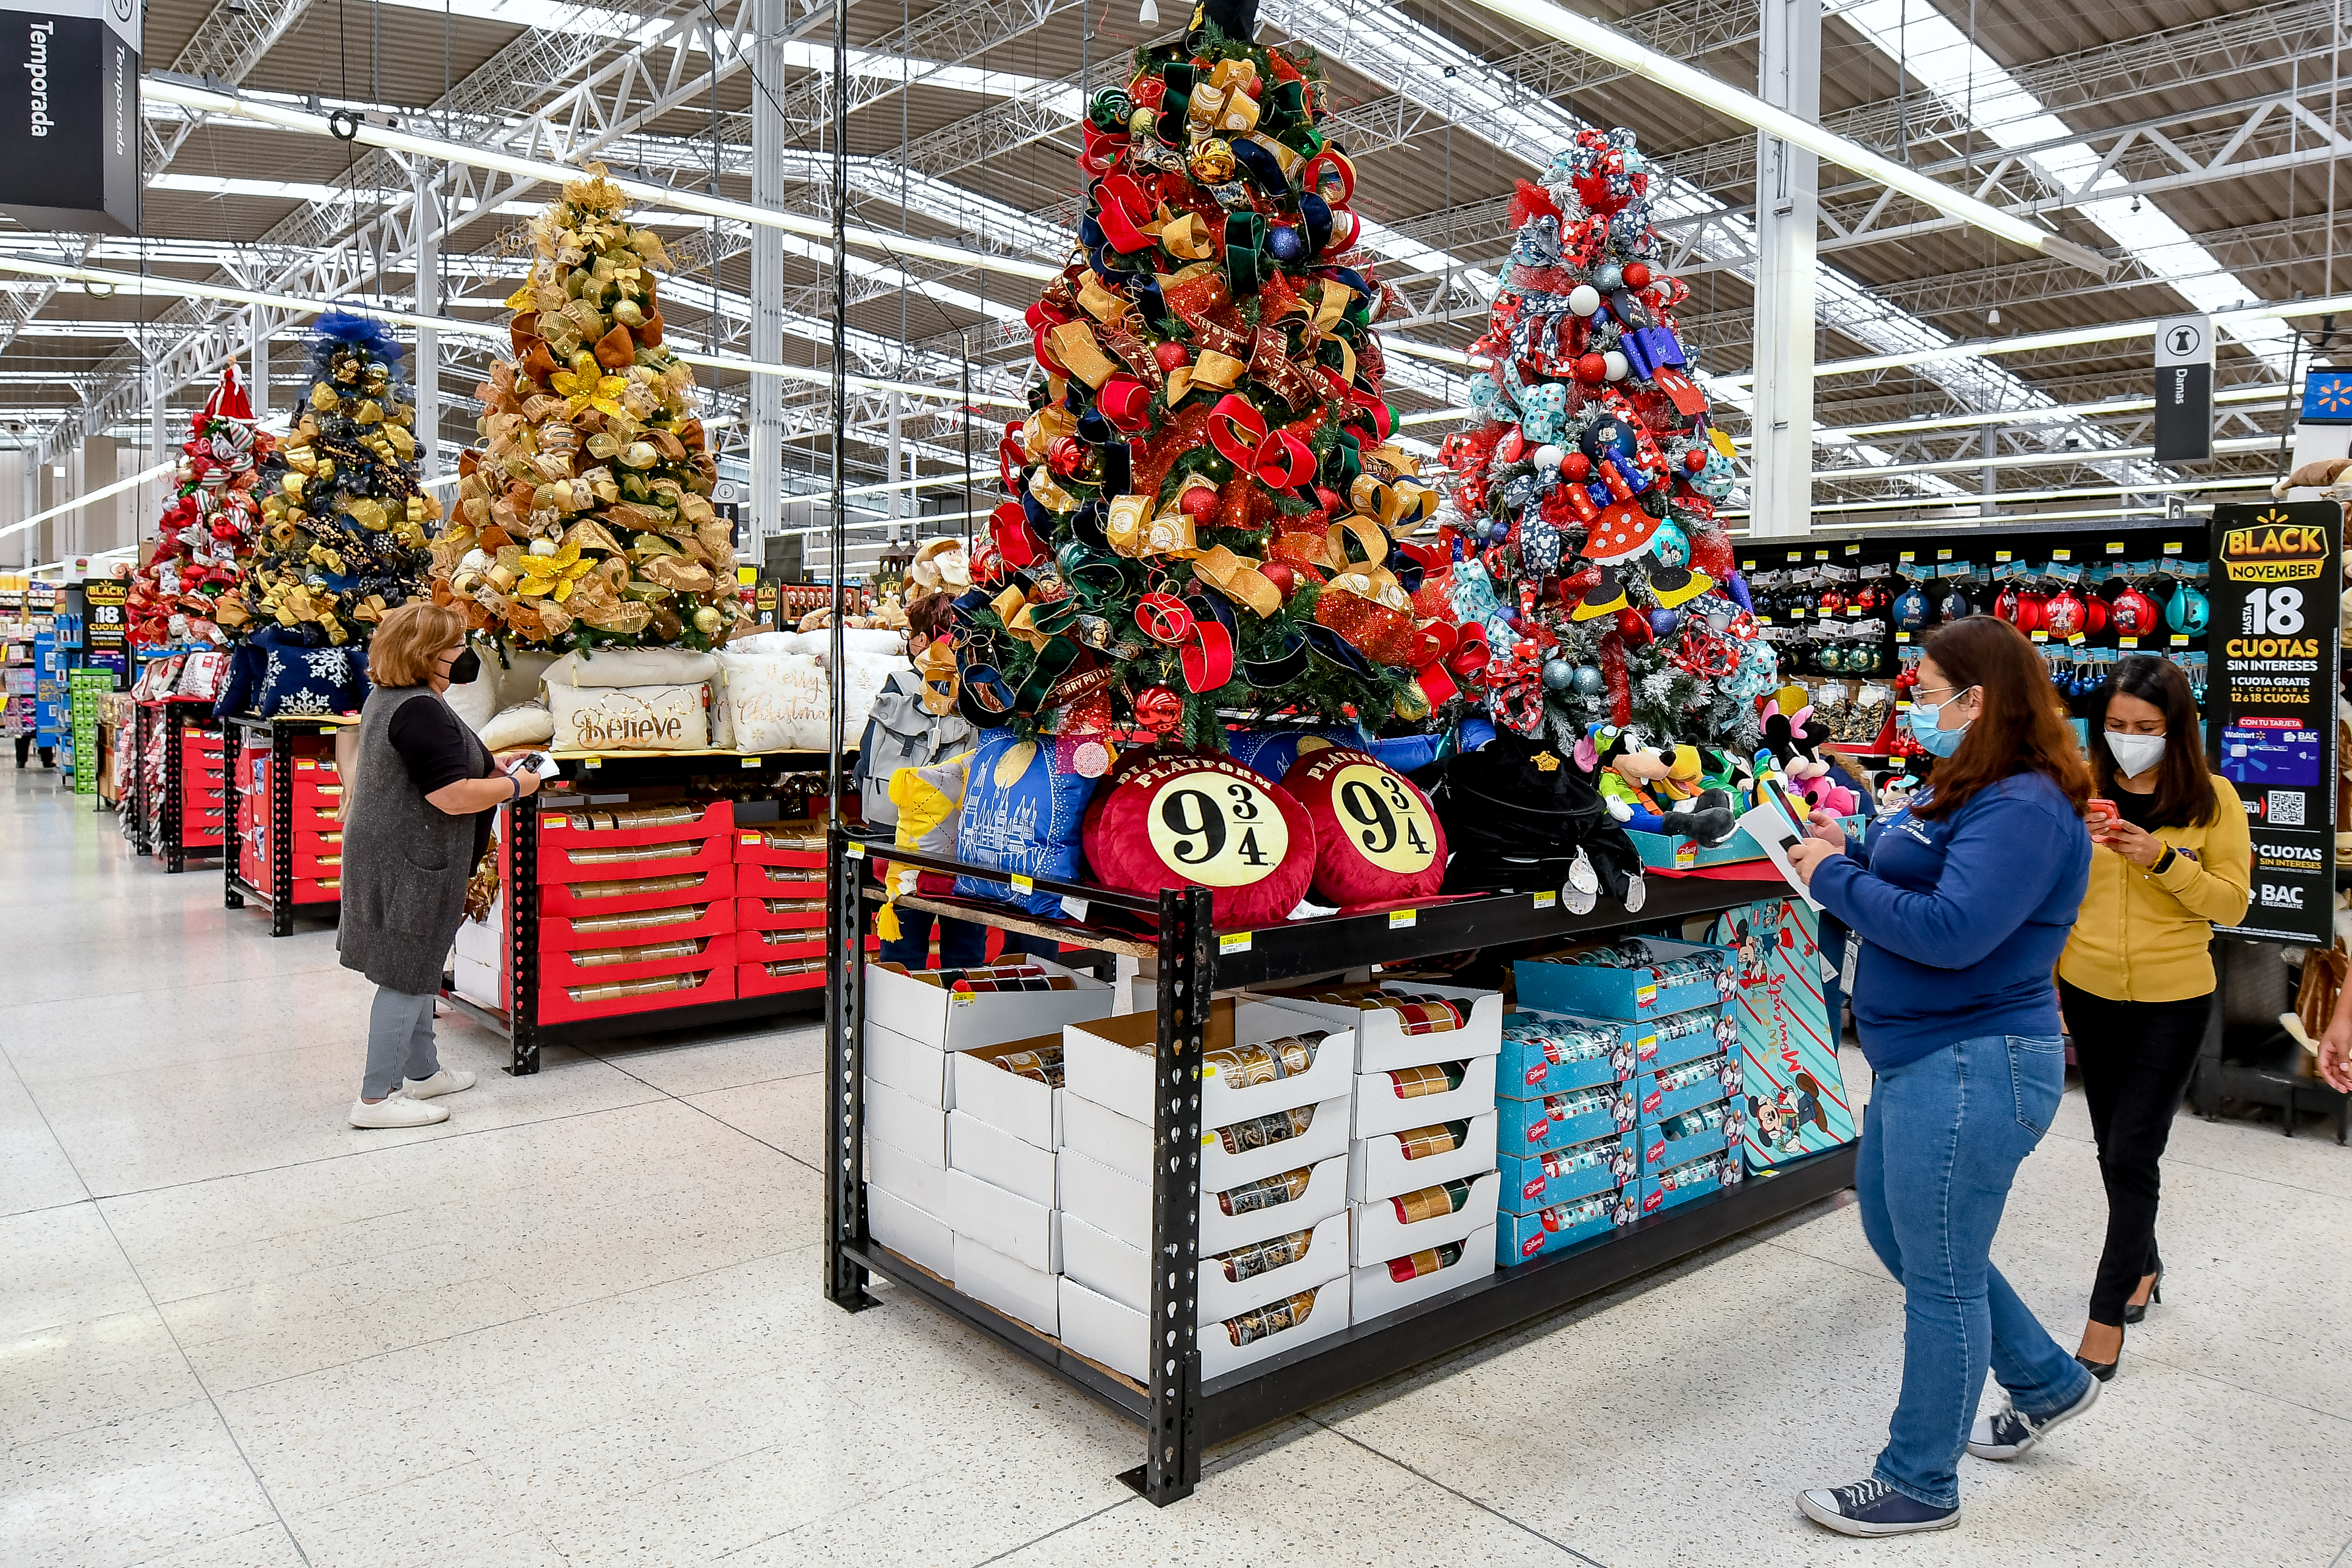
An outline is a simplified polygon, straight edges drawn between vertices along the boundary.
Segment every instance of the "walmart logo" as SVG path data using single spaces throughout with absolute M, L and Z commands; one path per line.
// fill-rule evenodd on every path
M 2300 418 L 2306 423 L 2352 423 L 2352 371 L 2315 371 L 2307 376 Z

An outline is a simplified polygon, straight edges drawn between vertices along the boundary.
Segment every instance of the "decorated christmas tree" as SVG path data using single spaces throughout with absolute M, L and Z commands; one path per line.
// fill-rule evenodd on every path
M 622 193 L 594 167 L 530 225 L 534 255 L 529 277 L 509 299 L 513 359 L 499 362 L 481 388 L 480 445 L 461 458 L 458 497 L 448 527 L 432 542 L 435 599 L 464 608 L 473 627 L 500 644 L 556 652 L 613 646 L 717 647 L 749 617 L 734 580 L 731 528 L 707 500 L 717 470 L 695 408 L 692 371 L 664 347 L 656 276 L 669 262 L 657 235 L 624 219 Z
M 1486 335 L 1473 348 L 1492 368 L 1475 384 L 1473 402 L 1485 422 L 1445 441 L 1453 501 L 1468 531 L 1449 586 L 1457 615 L 1484 624 L 1496 656 L 1486 671 L 1489 708 L 1515 729 L 1570 744 L 1592 724 L 1637 725 L 1649 741 L 1754 743 L 1756 697 L 1776 685 L 1774 655 L 1759 631 L 1715 507 L 1735 483 L 1730 443 L 1714 425 L 1672 314 L 1689 291 L 1661 268 L 1650 215 L 1652 177 L 1629 130 L 1581 132 L 1537 183 L 1521 182 L 1512 213 L 1517 235 Z
M 258 526 L 259 464 L 272 455 L 276 443 L 256 428 L 248 396 L 234 361 L 224 369 L 222 381 L 195 416 L 174 478 L 177 493 L 159 519 L 158 549 L 133 579 L 125 601 L 130 639 L 144 646 L 226 643 L 248 617 L 235 590 L 252 554 Z
M 236 596 L 245 635 L 275 626 L 310 647 L 364 643 L 378 618 L 423 589 L 430 559 L 425 542 L 440 507 L 419 485 L 413 396 L 403 374 L 404 351 L 379 322 L 332 311 L 320 319 L 309 352 L 311 389 L 284 443 L 263 464 L 259 549 Z
M 1080 254 L 1027 311 L 1043 377 L 999 448 L 1007 500 L 995 509 L 957 634 L 967 714 L 1029 734 L 1054 733 L 1066 765 L 1098 773 L 1107 752 L 1085 738 L 1129 726 L 1221 749 L 1220 711 L 1297 713 L 1374 726 L 1423 716 L 1453 689 L 1440 662 L 1453 648 L 1446 600 L 1395 540 L 1437 507 L 1413 458 L 1391 444 L 1381 350 L 1370 328 L 1385 297 L 1356 247 L 1352 164 L 1322 131 L 1329 93 L 1314 59 L 1255 44 L 1249 5 L 1220 0 L 1177 40 L 1139 48 L 1129 82 L 1097 94 L 1082 129 L 1087 203 L 1078 230 Z

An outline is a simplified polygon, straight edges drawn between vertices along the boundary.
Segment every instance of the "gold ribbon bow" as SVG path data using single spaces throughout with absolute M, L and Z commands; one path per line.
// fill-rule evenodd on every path
M 1080 320 L 1058 325 L 1045 335 L 1055 359 L 1093 389 L 1098 390 L 1118 370 L 1117 364 L 1097 346 L 1093 327 Z
M 924 711 L 936 716 L 955 711 L 960 685 L 960 675 L 952 645 L 946 637 L 933 637 L 913 662 L 924 685 L 919 703 Z
M 1072 513 L 1078 509 L 1078 501 L 1058 485 L 1048 471 L 1041 467 L 1031 474 L 1027 492 L 1050 511 L 1059 514 Z
M 1387 483 L 1370 473 L 1360 474 L 1351 484 L 1349 499 L 1358 511 L 1375 520 L 1381 528 L 1392 532 L 1415 526 L 1437 508 L 1438 497 L 1436 490 L 1411 479 Z
M 1194 564 L 1197 574 L 1215 585 L 1229 597 L 1242 601 L 1262 618 L 1272 618 L 1280 609 L 1283 601 L 1281 592 L 1257 569 L 1259 563 L 1254 559 L 1238 556 L 1223 545 L 1213 546 L 1196 559 Z
M 1150 497 L 1140 495 L 1122 495 L 1112 501 L 1105 531 L 1112 549 L 1129 559 L 1150 556 L 1193 557 L 1200 554 L 1193 520 L 1174 503 L 1154 515 Z M 1198 485 L 1206 486 L 1206 480 L 1189 480 L 1177 498 Z
M 1163 220 L 1159 230 L 1160 243 L 1170 255 L 1182 260 L 1194 261 L 1214 256 L 1215 247 L 1208 225 L 1198 214 L 1189 212 L 1171 217 L 1167 216 L 1168 210 L 1163 204 L 1161 211 Z
M 1010 635 L 1027 643 L 1034 650 L 1041 653 L 1052 639 L 1050 634 L 1039 632 L 1034 625 L 1034 605 L 1019 586 L 1010 586 L 999 594 L 991 606 Z
M 1327 278 L 1322 281 L 1315 319 L 1318 329 L 1328 332 L 1333 328 L 1357 297 L 1354 289 L 1336 280 Z
M 1099 320 L 1108 321 L 1125 314 L 1129 308 L 1129 300 L 1105 285 L 1097 274 L 1089 270 L 1083 275 L 1077 292 L 1077 303 Z

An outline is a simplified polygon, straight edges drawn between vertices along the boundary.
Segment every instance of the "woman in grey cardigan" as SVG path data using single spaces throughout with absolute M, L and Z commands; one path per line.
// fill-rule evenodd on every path
M 502 771 L 521 751 L 493 758 L 441 697 L 449 685 L 474 679 L 478 657 L 464 643 L 465 622 L 457 611 L 413 601 L 384 615 L 372 642 L 370 672 L 375 685 L 361 714 L 355 777 L 346 779 L 348 809 L 342 847 L 339 948 L 341 963 L 375 983 L 363 1086 L 349 1114 L 353 1126 L 367 1128 L 421 1126 L 447 1119 L 447 1109 L 426 1102 L 472 1087 L 476 1074 L 440 1067 L 434 1040 L 434 1015 L 445 962 L 462 918 L 467 883 L 488 844 L 497 807 L 535 791 L 540 781 L 532 770 Z

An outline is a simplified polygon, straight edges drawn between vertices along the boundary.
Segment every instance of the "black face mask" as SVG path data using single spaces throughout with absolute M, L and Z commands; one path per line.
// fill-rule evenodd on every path
M 447 673 L 447 680 L 451 685 L 470 684 L 478 678 L 480 672 L 480 662 L 477 653 L 469 647 L 463 650 L 452 663 Z

